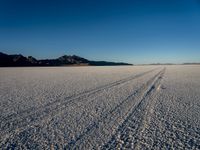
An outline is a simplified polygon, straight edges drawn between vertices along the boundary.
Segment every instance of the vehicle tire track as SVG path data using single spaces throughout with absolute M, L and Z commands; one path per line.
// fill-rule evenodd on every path
M 139 141 L 137 145 L 138 150 L 139 149 L 171 149 L 200 149 L 200 127 L 199 129 L 196 123 L 196 125 L 191 123 L 190 120 L 183 120 L 179 117 L 175 117 L 175 111 L 174 105 L 175 107 L 179 106 L 173 98 L 170 99 L 164 98 L 165 100 L 164 102 L 163 99 L 159 98 L 160 95 L 158 94 L 157 100 L 155 104 L 155 111 L 152 113 L 151 118 L 152 118 L 148 123 L 148 124 L 144 130 L 144 131 L 139 137 Z
M 147 74 L 156 70 L 157 68 L 129 77 L 104 86 L 102 86 L 92 90 L 93 91 L 87 91 L 75 96 L 69 97 L 63 100 L 59 100 L 49 104 L 36 110 L 32 109 L 25 111 L 22 113 L 14 115 L 12 115 L 7 118 L 1 119 L 0 126 L 1 124 L 0 133 L 1 135 L 5 135 L 3 134 L 6 133 L 13 131 L 18 130 L 29 125 L 30 127 L 31 123 L 34 123 L 38 121 L 39 121 L 45 117 L 49 116 L 53 117 L 52 112 L 54 112 L 55 113 L 58 109 L 71 103 L 72 104 L 74 104 L 77 100 L 82 101 L 83 101 L 92 95 L 95 95 L 95 93 L 121 85 L 125 83 L 143 76 Z M 70 106 L 69 104 L 68 108 Z
M 83 133 L 78 136 L 73 140 L 69 142 L 66 146 L 67 149 L 96 149 L 103 145 L 112 135 L 116 130 L 118 127 L 131 112 L 133 112 L 139 108 L 144 102 L 145 97 L 151 92 L 153 88 L 159 81 L 161 77 L 164 73 L 165 69 L 162 69 L 162 70 L 150 79 L 147 83 L 143 85 L 135 92 L 127 97 L 127 98 L 120 103 L 113 109 L 105 114 L 96 121 L 91 124 L 87 127 L 85 129 Z M 112 131 L 109 130 L 112 129 Z
M 122 148 L 129 149 L 137 149 L 137 143 L 139 138 L 138 137 L 145 127 L 150 118 L 149 119 L 151 113 L 151 109 L 153 109 L 154 102 L 152 101 L 155 100 L 151 97 L 155 94 L 155 91 L 159 88 L 160 84 L 160 82 L 164 74 L 165 70 L 165 67 L 159 74 L 147 91 L 144 95 L 139 103 L 132 111 L 129 115 L 119 127 L 116 132 L 112 137 L 102 148 L 103 149 L 118 149 Z

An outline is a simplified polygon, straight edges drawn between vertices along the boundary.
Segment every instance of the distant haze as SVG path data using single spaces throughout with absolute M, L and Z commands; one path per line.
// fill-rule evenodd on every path
M 84 0 L 55 0 L 2 0 L 0 3 L 0 51 L 10 54 L 23 54 L 26 56 L 30 55 L 40 59 L 47 58 L 55 58 L 64 54 L 71 55 L 75 54 L 93 60 L 102 60 L 133 63 L 135 64 L 156 63 L 173 63 L 196 62 L 200 62 L 200 2 L 197 0 L 138 0 Z

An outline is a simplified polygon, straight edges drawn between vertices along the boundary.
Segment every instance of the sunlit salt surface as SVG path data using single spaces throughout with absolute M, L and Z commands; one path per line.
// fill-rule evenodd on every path
M 112 149 L 122 148 L 131 149 L 200 149 L 200 65 L 184 65 L 158 66 L 126 66 L 104 67 L 38 67 L 4 68 L 0 68 L 0 148 L 4 149 L 8 148 L 27 149 Z

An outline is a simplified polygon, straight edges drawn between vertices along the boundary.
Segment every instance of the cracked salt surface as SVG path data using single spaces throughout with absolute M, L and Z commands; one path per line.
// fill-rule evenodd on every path
M 21 149 L 200 149 L 200 93 L 199 89 L 200 85 L 200 66 L 196 65 L 180 66 L 156 66 L 100 67 L 46 67 L 42 68 L 38 67 L 34 68 L 0 68 L 0 138 L 0 149 L 12 148 Z

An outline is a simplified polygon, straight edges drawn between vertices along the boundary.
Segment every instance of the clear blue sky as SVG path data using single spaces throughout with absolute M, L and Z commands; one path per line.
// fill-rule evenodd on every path
M 169 62 L 173 63 L 192 62 L 200 62 L 200 0 L 108 0 L 44 0 L 0 0 L 0 51 L 10 54 L 20 53 L 26 56 L 31 55 L 37 58 L 55 58 L 65 54 L 75 54 L 93 60 L 121 61 L 138 64 L 139 63 L 162 63 Z

